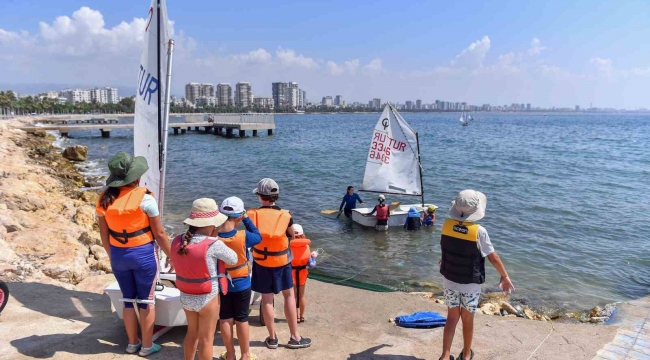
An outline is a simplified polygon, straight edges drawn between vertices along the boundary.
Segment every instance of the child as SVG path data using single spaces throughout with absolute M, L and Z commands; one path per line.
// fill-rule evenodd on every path
M 302 226 L 298 224 L 293 224 L 294 237 L 290 243 L 291 249 L 293 256 L 292 264 L 294 284 L 294 290 L 297 297 L 296 306 L 299 311 L 298 323 L 301 323 L 305 322 L 304 315 L 306 304 L 305 292 L 308 270 L 316 266 L 315 257 L 318 257 L 316 252 L 311 253 L 309 245 L 311 241 L 305 237 Z
M 235 347 L 233 332 L 233 325 L 236 324 L 237 336 L 241 352 L 241 360 L 254 360 L 258 358 L 249 352 L 249 331 L 248 316 L 251 296 L 250 265 L 248 257 L 248 248 L 258 245 L 262 240 L 261 235 L 246 213 L 243 201 L 236 197 L 231 197 L 224 200 L 220 206 L 220 212 L 229 217 L 219 230 L 218 237 L 231 249 L 237 253 L 238 257 L 237 264 L 226 268 L 231 278 L 226 295 L 220 294 L 221 305 L 219 314 L 221 335 L 227 352 L 222 353 L 220 359 L 227 360 L 236 360 Z M 241 221 L 244 225 L 246 230 L 235 230 Z
M 440 359 L 454 359 L 450 353 L 456 326 L 460 319 L 463 324 L 463 335 L 464 347 L 457 360 L 472 360 L 475 354 L 471 348 L 473 333 L 473 322 L 481 291 L 481 286 L 485 281 L 485 256 L 502 276 L 499 285 L 505 296 L 515 289 L 503 264 L 492 245 L 486 229 L 475 222 L 484 217 L 486 206 L 486 197 L 483 193 L 473 190 L 462 190 L 452 202 L 449 212 L 449 218 L 445 221 L 442 229 L 441 242 L 442 257 L 440 261 L 440 271 L 443 276 L 443 284 L 448 313 L 443 335 L 443 352 Z
M 428 227 L 434 225 L 436 219 L 435 208 L 434 206 L 429 206 L 427 210 L 427 213 L 423 215 L 423 219 L 422 221 L 423 225 Z
M 291 334 L 287 347 L 293 349 L 306 348 L 311 345 L 311 339 L 299 336 L 292 276 L 292 272 L 289 243 L 289 237 L 293 238 L 293 221 L 290 214 L 275 204 L 279 196 L 279 186 L 273 179 L 265 178 L 260 181 L 254 191 L 262 206 L 258 209 L 250 210 L 249 215 L 262 236 L 262 242 L 252 248 L 253 255 L 252 290 L 262 294 L 262 313 L 269 335 L 264 341 L 268 349 L 278 349 L 278 339 L 275 330 L 275 320 L 273 304 L 274 294 L 282 293 L 284 300 L 284 312 Z
M 374 207 L 372 211 L 364 216 L 371 216 L 376 213 L 376 218 L 377 220 L 375 228 L 378 231 L 384 231 L 388 230 L 388 219 L 390 215 L 389 209 L 387 205 L 385 205 L 385 196 L 381 193 L 378 198 L 379 204 Z
M 413 206 L 409 209 L 407 217 L 404 224 L 404 229 L 410 231 L 415 230 L 419 230 L 422 224 L 421 213 L 417 210 L 415 206 Z

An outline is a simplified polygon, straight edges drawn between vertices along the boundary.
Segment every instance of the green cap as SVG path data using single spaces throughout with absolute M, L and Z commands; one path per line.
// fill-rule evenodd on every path
M 131 155 L 124 152 L 119 152 L 109 160 L 108 167 L 111 174 L 106 181 L 106 185 L 109 187 L 119 187 L 127 185 L 140 178 L 149 169 L 146 158 L 141 156 L 133 157 Z

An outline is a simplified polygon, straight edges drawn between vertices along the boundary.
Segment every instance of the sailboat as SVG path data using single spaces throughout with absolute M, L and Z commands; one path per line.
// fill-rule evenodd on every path
M 460 122 L 462 126 L 468 126 L 469 124 L 465 117 L 465 113 L 463 112 L 460 117 L 459 122 Z
M 150 168 L 141 178 L 140 184 L 153 192 L 158 204 L 161 218 L 163 214 L 165 187 L 166 150 L 167 144 L 170 102 L 170 88 L 172 69 L 173 40 L 169 38 L 170 32 L 166 4 L 166 0 L 152 0 L 148 13 L 143 39 L 140 61 L 135 104 L 134 129 L 134 155 L 145 157 Z M 180 292 L 176 287 L 156 286 L 155 297 L 156 316 L 154 324 L 160 326 L 154 332 L 154 338 L 159 337 L 173 326 L 187 325 L 187 321 L 180 300 Z M 123 298 L 118 282 L 114 282 L 105 289 L 119 318 L 123 318 L 123 302 L 146 303 L 150 300 L 130 299 Z M 175 274 L 164 274 L 161 270 L 159 279 L 175 281 Z
M 409 210 L 413 205 L 419 211 L 424 211 L 433 204 L 425 204 L 418 135 L 391 104 L 387 104 L 374 129 L 370 146 L 366 161 L 366 166 L 361 191 L 390 195 L 415 196 L 421 197 L 421 202 L 417 204 L 408 204 L 399 206 L 391 212 L 388 222 L 388 226 L 403 226 Z M 372 211 L 372 208 L 357 208 L 352 210 L 352 220 L 363 226 L 374 227 L 376 223 L 376 217 L 364 216 Z
M 474 120 L 472 116 L 470 115 L 472 114 L 467 114 L 467 121 L 472 121 Z

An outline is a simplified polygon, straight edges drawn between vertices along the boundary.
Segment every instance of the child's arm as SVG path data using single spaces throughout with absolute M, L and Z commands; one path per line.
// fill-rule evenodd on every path
M 257 245 L 263 240 L 259 231 L 247 215 L 244 215 L 243 222 L 246 230 L 246 247 L 248 248 Z
M 490 262 L 501 275 L 501 279 L 499 283 L 499 288 L 503 290 L 504 295 L 508 295 L 511 292 L 515 291 L 515 288 L 506 271 L 505 267 L 496 251 L 486 256 Z

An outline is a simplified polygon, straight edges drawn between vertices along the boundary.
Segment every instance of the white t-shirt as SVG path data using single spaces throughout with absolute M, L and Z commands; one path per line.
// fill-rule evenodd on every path
M 443 288 L 470 294 L 479 293 L 481 292 L 481 284 L 461 284 L 448 280 L 443 276 Z M 491 243 L 487 230 L 483 227 L 479 225 L 478 234 L 478 238 L 477 245 L 483 257 L 486 257 L 491 254 L 495 251 L 493 246 Z

